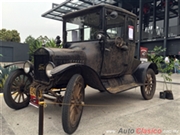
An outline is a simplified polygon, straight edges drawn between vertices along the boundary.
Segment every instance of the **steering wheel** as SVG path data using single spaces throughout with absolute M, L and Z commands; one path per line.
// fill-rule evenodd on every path
M 106 35 L 110 40 L 111 38 L 107 33 L 106 31 L 106 33 L 103 31 L 96 31 L 94 34 L 95 38 L 97 38 L 97 35 L 100 34 Z
M 123 45 L 123 41 L 124 43 L 123 38 L 119 37 L 116 37 L 115 40 L 115 44 L 116 46 L 121 48 Z

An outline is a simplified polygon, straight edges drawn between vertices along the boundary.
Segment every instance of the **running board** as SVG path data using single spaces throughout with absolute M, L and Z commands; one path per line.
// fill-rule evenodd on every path
M 121 85 L 114 87 L 110 87 L 106 88 L 108 92 L 112 93 L 113 94 L 114 94 L 128 90 L 136 87 L 141 86 L 139 84 L 135 83 L 132 83 L 128 84 Z

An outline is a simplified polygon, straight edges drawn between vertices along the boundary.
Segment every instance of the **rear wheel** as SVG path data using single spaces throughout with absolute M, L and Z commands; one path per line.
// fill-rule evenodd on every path
M 66 133 L 71 134 L 77 130 L 81 117 L 83 111 L 84 97 L 84 90 L 85 86 L 84 84 L 84 80 L 82 76 L 78 74 L 75 74 L 70 80 L 67 86 L 65 94 L 63 101 L 62 112 L 62 122 L 63 128 Z
M 146 75 L 143 86 L 141 86 L 141 93 L 143 97 L 145 100 L 149 100 L 153 98 L 156 88 L 156 77 L 154 71 L 152 69 L 148 69 L 146 73 Z
M 4 88 L 4 99 L 6 103 L 10 108 L 15 109 L 20 109 L 25 107 L 29 105 L 30 97 L 29 91 L 29 87 L 32 82 L 32 77 L 30 75 L 23 73 L 25 72 L 21 69 L 17 69 L 10 73 L 6 81 Z

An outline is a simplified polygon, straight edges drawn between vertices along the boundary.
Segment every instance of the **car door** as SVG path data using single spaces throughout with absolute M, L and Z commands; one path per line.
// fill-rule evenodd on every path
M 131 73 L 131 67 L 133 62 L 135 49 L 135 42 L 134 36 L 135 38 L 135 32 L 134 27 L 135 29 L 135 23 L 132 23 L 132 20 L 134 19 L 130 19 L 124 15 L 120 13 L 118 13 L 118 17 L 114 19 L 115 18 L 108 18 L 108 16 L 107 15 L 107 20 L 106 27 L 107 25 L 106 33 L 107 39 L 104 46 L 104 57 L 102 66 L 101 75 L 103 77 L 111 77 L 120 76 L 127 73 Z
M 107 13 L 106 22 L 106 33 L 107 39 L 104 46 L 104 58 L 102 66 L 101 76 L 105 76 L 107 77 L 114 76 L 118 76 L 124 74 L 126 71 L 128 63 L 127 59 L 128 55 L 128 51 L 126 50 L 121 49 L 121 47 L 117 45 L 119 42 L 119 40 L 122 40 L 122 44 L 125 39 L 125 15 L 122 14 L 117 12 L 117 16 L 113 18 L 110 14 L 115 11 L 109 11 L 108 9 Z

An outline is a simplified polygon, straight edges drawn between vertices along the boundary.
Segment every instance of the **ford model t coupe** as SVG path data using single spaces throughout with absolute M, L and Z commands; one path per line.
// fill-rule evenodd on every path
M 7 105 L 14 109 L 20 109 L 26 107 L 31 103 L 38 103 L 40 98 L 50 99 L 62 105 L 62 123 L 64 131 L 69 134 L 73 133 L 78 127 L 85 102 L 85 87 L 89 86 L 102 92 L 107 92 L 111 94 L 115 94 L 138 86 L 141 88 L 141 92 L 144 99 L 148 100 L 152 98 L 155 92 L 156 86 L 156 78 L 155 74 L 158 74 L 157 66 L 153 63 L 148 62 L 142 63 L 137 59 L 134 58 L 136 46 L 135 41 L 135 36 L 137 29 L 137 17 L 132 13 L 121 8 L 110 5 L 100 4 L 78 11 L 69 13 L 63 16 L 63 48 L 50 48 L 44 47 L 37 49 L 34 53 L 34 62 L 27 61 L 23 63 L 24 67 L 11 72 L 6 82 L 4 90 L 4 98 Z

